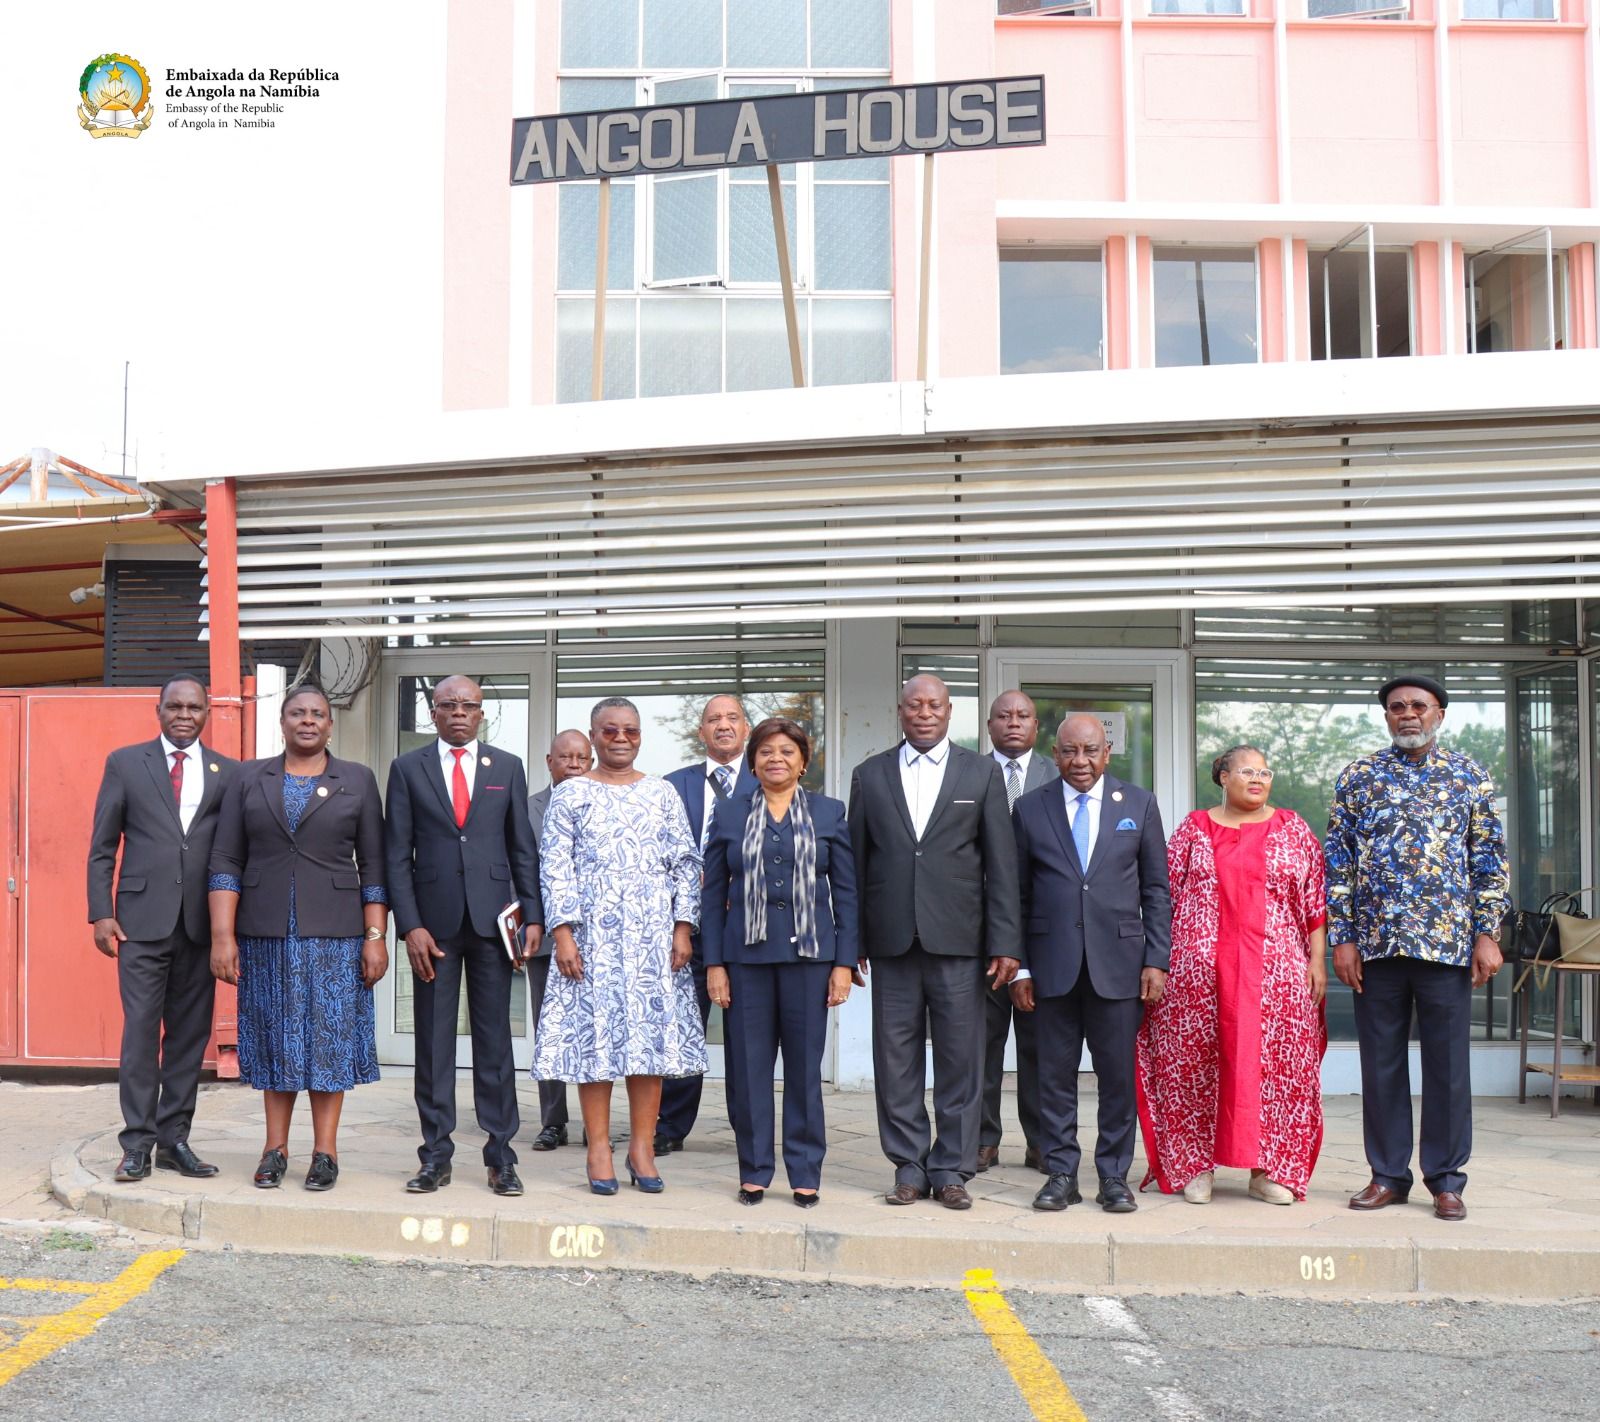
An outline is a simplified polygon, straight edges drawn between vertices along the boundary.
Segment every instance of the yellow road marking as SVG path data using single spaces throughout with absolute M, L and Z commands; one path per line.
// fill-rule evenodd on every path
M 87 1281 L 62 1280 L 35 1278 L 8 1278 L 0 1277 L 0 1290 L 14 1289 L 21 1291 L 91 1294 L 97 1292 L 103 1285 Z
M 965 1273 L 964 1290 L 969 1308 L 982 1327 L 1037 1422 L 1087 1422 L 1087 1418 L 1068 1386 L 1010 1307 L 989 1269 L 972 1269 Z
M 142 1255 L 108 1283 L 88 1286 L 94 1291 L 81 1302 L 62 1312 L 40 1318 L 27 1336 L 15 1344 L 0 1349 L 0 1387 L 69 1343 L 87 1336 L 105 1318 L 147 1291 L 160 1275 L 185 1255 L 183 1250 L 156 1251 Z M 7 1280 L 10 1287 L 27 1287 L 30 1281 Z M 36 1281 L 63 1285 L 68 1281 Z

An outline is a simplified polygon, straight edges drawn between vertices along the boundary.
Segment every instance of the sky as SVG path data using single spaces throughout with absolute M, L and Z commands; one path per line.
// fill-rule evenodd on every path
M 40 444 L 109 474 L 121 469 L 124 361 L 129 362 L 128 472 L 152 480 L 195 450 L 236 448 L 266 428 L 280 438 L 287 422 L 311 445 L 328 429 L 439 408 L 444 0 L 287 0 L 251 7 L 173 0 L 140 5 L 74 0 L 69 4 L 0 6 L 0 43 L 10 62 L 0 97 L 0 183 L 11 198 L 0 250 L 0 464 Z M 169 68 L 336 70 L 316 98 L 284 99 L 273 129 L 179 129 L 177 114 L 167 93 Z M 157 113 L 139 137 L 90 137 L 77 120 L 78 80 L 88 62 L 106 52 L 129 54 L 146 68 Z

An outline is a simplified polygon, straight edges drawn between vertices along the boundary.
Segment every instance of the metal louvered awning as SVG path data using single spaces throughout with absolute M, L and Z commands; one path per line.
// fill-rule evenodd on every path
M 942 617 L 1188 608 L 1202 610 L 1492 601 L 1579 596 L 1600 582 L 1600 424 L 1556 419 L 1425 428 L 1397 423 L 1356 429 L 1014 442 L 961 438 L 835 451 L 728 453 L 719 458 L 612 459 L 446 472 L 390 472 L 241 484 L 238 521 L 240 622 L 242 638 L 509 635 L 570 628 L 706 627 L 887 616 Z

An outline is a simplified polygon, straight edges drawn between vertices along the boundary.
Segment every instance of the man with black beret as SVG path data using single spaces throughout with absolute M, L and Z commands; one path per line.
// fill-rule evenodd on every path
M 1427 675 L 1409 674 L 1390 679 L 1379 690 L 1392 745 L 1349 764 L 1338 780 L 1326 839 L 1328 932 L 1336 974 L 1353 992 L 1362 1073 L 1364 1141 L 1373 1179 L 1349 1201 L 1353 1210 L 1374 1210 L 1406 1202 L 1413 1180 L 1410 1164 L 1413 1146 L 1408 1041 L 1413 1011 L 1418 1025 L 1422 1072 L 1420 1164 L 1438 1219 L 1464 1220 L 1463 1194 L 1472 1133 L 1470 1071 L 1471 992 L 1501 969 L 1500 926 L 1509 906 L 1507 857 L 1491 779 L 1471 758 L 1436 744 L 1449 699 L 1445 686 Z

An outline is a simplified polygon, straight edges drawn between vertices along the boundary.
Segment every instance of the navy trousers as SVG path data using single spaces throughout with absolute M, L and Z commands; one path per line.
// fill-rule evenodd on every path
M 702 1096 L 704 1077 L 697 1075 L 663 1080 L 657 1128 L 658 1135 L 681 1141 L 688 1137 L 696 1122 Z M 696 937 L 691 965 L 703 1029 L 709 1023 L 711 1004 L 705 981 L 705 968 Z M 733 1119 L 737 1070 L 733 1054 L 724 1049 L 724 1092 L 730 1123 Z
M 790 1189 L 818 1189 L 826 1145 L 821 1072 L 828 1020 L 827 995 L 832 961 L 807 960 L 776 964 L 729 964 L 730 1006 L 726 1014 L 725 1058 L 736 1061 L 740 1090 L 732 1112 L 741 1183 L 766 1187 L 774 1176 L 774 1067 L 780 1053 L 783 1065 L 783 1156 Z
M 511 965 L 498 939 L 479 938 L 467 928 L 457 935 L 435 940 L 446 956 L 434 960 L 435 979 L 428 984 L 414 979 L 414 1021 L 415 1043 L 414 1093 L 423 1139 L 418 1152 L 422 1165 L 450 1163 L 454 1148 L 452 1137 L 455 1127 L 456 1025 L 463 972 L 466 978 L 472 1051 L 474 1104 L 478 1125 L 487 1137 L 482 1154 L 486 1166 L 497 1167 L 517 1162 L 512 1142 L 520 1124 L 510 1024 Z
M 1363 991 L 1353 996 L 1362 1075 L 1364 1142 L 1373 1180 L 1394 1190 L 1408 1193 L 1412 1184 L 1413 1127 L 1408 1052 L 1413 1012 L 1417 1021 L 1422 1077 L 1420 1164 L 1424 1183 L 1431 1193 L 1462 1192 L 1467 1180 L 1464 1168 L 1471 1153 L 1472 1132 L 1470 1066 L 1471 1018 L 1471 969 L 1407 958 L 1389 958 L 1363 963 Z
M 1061 996 L 1036 997 L 1035 1020 L 1040 1120 L 1039 1146 L 1047 1172 L 1077 1176 L 1081 1155 L 1078 1139 L 1078 1081 L 1083 1043 L 1087 1040 L 1094 1059 L 1098 1099 L 1098 1132 L 1094 1159 L 1099 1179 L 1126 1179 L 1131 1168 L 1136 1128 L 1135 1041 L 1144 1007 L 1138 998 L 1110 999 L 1098 996 L 1084 970 L 1071 991 Z

